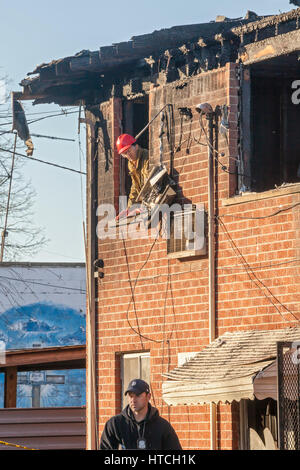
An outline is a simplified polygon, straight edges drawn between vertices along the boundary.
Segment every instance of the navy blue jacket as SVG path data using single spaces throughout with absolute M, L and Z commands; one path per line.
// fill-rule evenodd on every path
M 159 411 L 155 408 L 148 404 L 149 409 L 146 418 L 142 421 L 137 423 L 131 410 L 129 405 L 119 414 L 108 420 L 103 431 L 100 442 L 100 450 L 125 449 L 137 449 L 137 443 L 139 438 L 146 439 L 146 449 L 155 450 L 181 450 L 182 448 L 176 433 L 170 423 L 159 415 Z

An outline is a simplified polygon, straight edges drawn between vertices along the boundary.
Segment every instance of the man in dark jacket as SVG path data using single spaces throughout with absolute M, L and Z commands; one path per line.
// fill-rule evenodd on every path
M 100 446 L 100 450 L 124 449 L 178 450 L 182 449 L 176 433 L 168 421 L 159 416 L 159 411 L 149 403 L 151 396 L 149 385 L 144 381 L 140 379 L 134 379 L 129 384 L 125 394 L 128 395 L 129 403 L 121 414 L 115 416 L 108 420 L 101 437 Z

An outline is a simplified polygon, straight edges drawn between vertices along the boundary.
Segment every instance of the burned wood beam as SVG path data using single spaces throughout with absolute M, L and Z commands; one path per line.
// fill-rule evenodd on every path
M 267 30 L 269 28 L 273 28 L 273 32 L 276 26 L 281 25 L 285 23 L 290 23 L 289 28 L 291 30 L 295 29 L 295 24 L 297 24 L 299 20 L 300 14 L 300 9 L 296 9 L 289 12 L 283 13 L 279 15 L 273 15 L 264 17 L 256 21 L 245 24 L 232 28 L 231 32 L 236 35 L 241 37 L 257 31 Z
M 123 88 L 123 95 L 126 96 L 135 95 L 143 92 L 142 83 L 142 79 L 140 78 L 133 78 L 135 79 L 131 79 Z
M 260 41 L 242 46 L 239 51 L 239 57 L 242 62 L 246 65 L 255 63 L 274 58 L 280 56 L 289 54 L 300 50 L 300 30 L 296 30 L 285 34 L 270 38 Z
M 232 44 L 227 40 L 223 34 L 219 34 L 215 36 L 215 40 L 220 44 L 220 51 L 217 55 L 219 59 L 219 63 L 221 67 L 225 65 L 227 63 L 231 61 L 232 53 Z

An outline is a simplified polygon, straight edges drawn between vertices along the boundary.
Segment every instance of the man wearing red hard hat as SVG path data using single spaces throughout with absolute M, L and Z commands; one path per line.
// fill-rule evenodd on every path
M 136 198 L 142 188 L 148 177 L 149 171 L 149 161 L 148 150 L 141 148 L 137 143 L 135 138 L 128 134 L 121 134 L 116 141 L 117 153 L 128 160 L 128 168 L 132 183 L 130 192 L 128 199 L 127 210 L 122 212 L 118 217 L 128 214 L 128 209 L 136 202 Z

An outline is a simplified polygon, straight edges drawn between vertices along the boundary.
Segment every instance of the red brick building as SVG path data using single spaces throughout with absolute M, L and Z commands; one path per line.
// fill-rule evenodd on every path
M 212 23 L 173 28 L 134 38 L 130 42 L 99 49 L 101 53 L 88 51 L 39 67 L 34 71 L 39 76 L 23 82 L 24 90 L 18 98 L 69 105 L 84 104 L 87 130 L 88 218 L 88 267 L 89 271 L 87 408 L 89 448 L 95 448 L 106 419 L 122 410 L 124 389 L 129 379 L 139 376 L 151 382 L 152 402 L 173 425 L 185 449 L 240 449 L 278 446 L 277 403 L 273 393 L 265 390 L 258 401 L 251 385 L 258 372 L 273 364 L 276 359 L 278 342 L 300 340 L 299 282 L 300 188 L 299 154 L 298 57 L 300 46 L 299 22 L 300 8 L 279 16 L 260 18 L 250 12 L 244 19 L 234 20 L 219 18 Z M 103 204 L 112 205 L 118 214 L 120 196 L 128 195 L 130 184 L 125 163 L 117 155 L 115 143 L 119 134 L 126 132 L 136 135 L 157 114 L 159 114 L 138 142 L 149 149 L 150 168 L 164 164 L 175 184 L 176 197 L 171 203 L 198 205 L 200 212 L 204 209 L 206 222 L 200 228 L 205 250 L 188 250 L 187 239 L 180 248 L 166 240 L 165 232 L 173 224 L 163 217 L 158 235 L 150 237 L 147 229 L 140 238 L 121 234 L 130 227 L 135 231 L 142 218 L 117 223 L 115 238 L 97 239 L 104 214 Z M 200 103 L 210 103 L 211 113 L 198 113 Z M 225 344 L 224 354 L 214 353 Z M 289 428 L 286 433 L 296 433 Z

